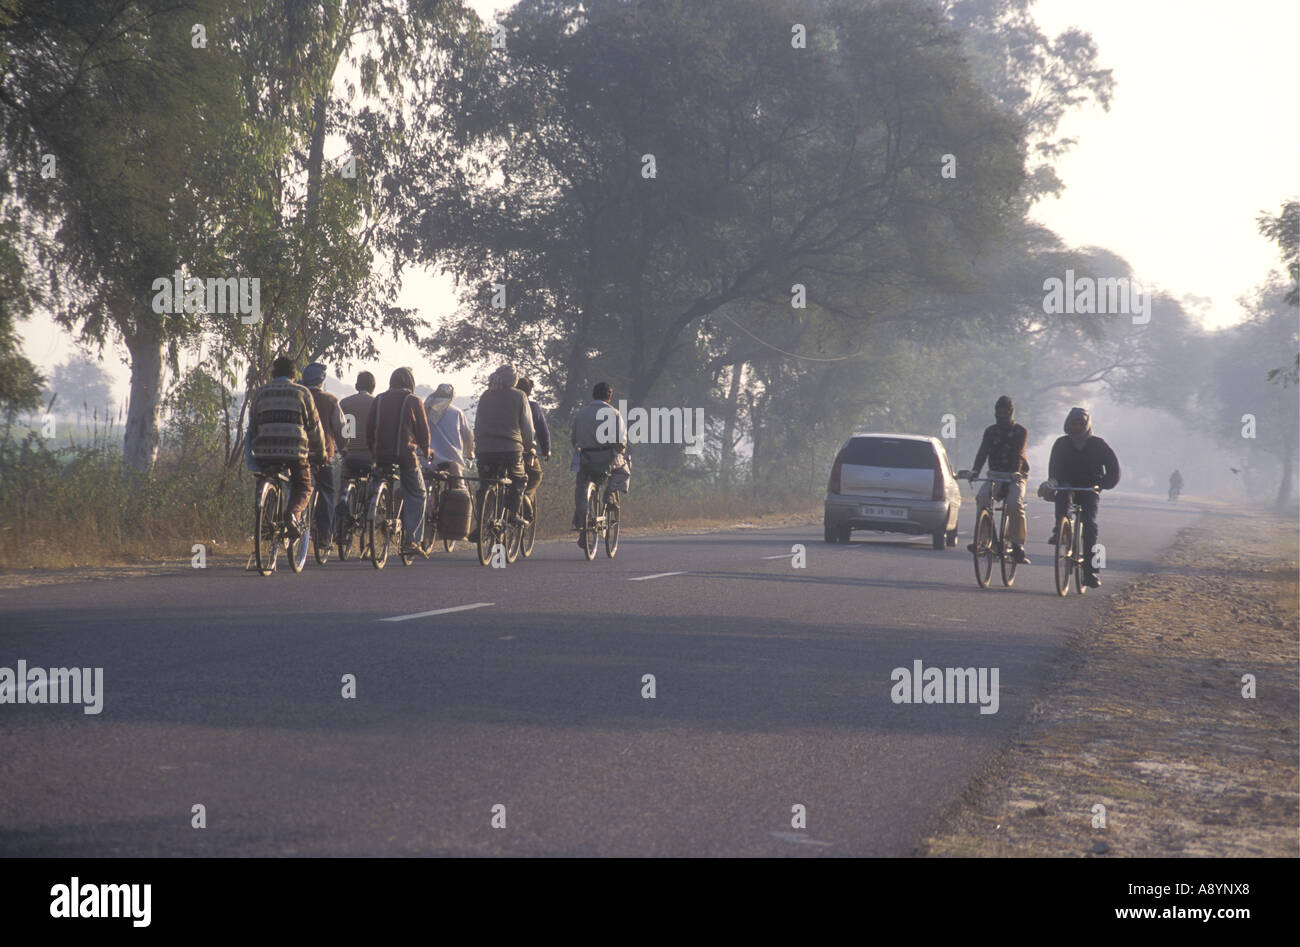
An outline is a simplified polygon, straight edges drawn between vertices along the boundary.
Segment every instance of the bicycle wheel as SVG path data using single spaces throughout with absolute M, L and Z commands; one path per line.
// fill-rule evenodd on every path
M 357 491 L 354 483 L 348 482 L 345 487 L 339 506 L 342 511 L 336 531 L 336 544 L 340 561 L 345 561 L 350 557 L 353 538 L 356 531 L 354 509 L 357 503 Z
M 279 547 L 279 516 L 280 498 L 279 491 L 275 484 L 269 481 L 263 481 L 259 489 L 255 505 L 255 525 L 254 530 L 255 560 L 259 573 L 264 576 L 269 576 L 274 570 Z
M 395 547 L 404 566 L 409 566 L 414 560 L 416 553 L 407 553 L 409 541 L 402 519 L 402 511 L 405 500 L 397 496 L 395 484 L 390 491 L 390 496 L 395 498 L 393 518 L 391 524 L 391 533 Z
M 520 556 L 522 544 L 522 527 L 508 523 L 505 528 L 505 535 L 504 540 L 507 563 L 514 563 Z
M 529 522 L 521 531 L 521 542 L 520 553 L 525 558 L 530 557 L 534 547 L 536 531 L 536 523 L 537 519 L 535 502 L 531 503 L 525 498 L 524 505 L 520 508 L 527 514 Z
M 995 537 L 993 530 L 992 516 L 987 509 L 981 509 L 974 532 L 974 550 L 973 555 L 975 575 L 978 585 L 981 589 L 988 588 L 991 576 Z
M 322 502 L 320 492 L 314 488 L 309 504 L 307 514 L 311 530 L 313 553 L 318 564 L 324 565 L 328 560 L 332 542 L 331 537 L 327 537 L 319 528 L 316 519 L 318 504 Z
M 1075 530 L 1074 552 L 1072 556 L 1075 588 L 1078 595 L 1086 594 L 1087 586 L 1083 585 L 1085 556 L 1082 550 L 1082 527 L 1080 523 Z
M 619 518 L 620 510 L 615 494 L 610 492 L 605 505 L 605 513 L 606 525 L 604 543 L 607 558 L 613 558 L 617 552 L 619 535 Z
M 1004 508 L 1001 518 L 1001 528 L 999 534 L 1001 554 L 1000 559 L 1001 574 L 1004 587 L 1011 587 L 1013 583 L 1018 564 L 1010 551 L 1006 538 L 1006 534 L 1008 515 Z
M 1068 593 L 1071 574 L 1074 565 L 1071 556 L 1073 540 L 1073 531 L 1070 519 L 1063 516 L 1058 522 L 1057 531 L 1057 541 L 1054 557 L 1054 569 L 1056 589 L 1059 596 L 1065 597 Z
M 477 556 L 481 565 L 487 566 L 491 559 L 493 546 L 497 538 L 496 525 L 501 513 L 497 485 L 491 484 L 485 488 L 479 512 L 478 527 Z
M 302 572 L 308 557 L 311 534 L 313 530 L 312 525 L 305 511 L 302 521 L 304 525 L 302 534 L 295 540 L 288 540 L 288 555 L 290 568 L 295 575 Z
M 436 480 L 430 483 L 426 496 L 424 525 L 419 547 L 424 558 L 428 559 L 432 552 L 435 545 L 441 494 Z
M 367 515 L 367 531 L 368 541 L 371 551 L 371 560 L 375 570 L 383 569 L 387 559 L 390 541 L 389 531 L 391 523 L 391 497 L 387 483 L 379 483 L 372 497 Z
M 589 483 L 587 487 L 586 500 L 586 514 L 585 525 L 581 535 L 582 546 L 585 557 L 589 561 L 594 560 L 598 536 L 597 519 L 597 503 L 598 493 L 595 484 Z

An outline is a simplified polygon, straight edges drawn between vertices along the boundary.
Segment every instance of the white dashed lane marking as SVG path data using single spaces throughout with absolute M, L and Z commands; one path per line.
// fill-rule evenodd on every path
M 464 605 L 380 619 L 378 621 L 391 622 L 397 622 L 445 614 L 492 606 L 496 603 L 475 603 Z
M 629 578 L 628 581 L 644 581 L 659 578 L 687 574 L 685 571 L 679 571 L 675 572 L 668 572 Z

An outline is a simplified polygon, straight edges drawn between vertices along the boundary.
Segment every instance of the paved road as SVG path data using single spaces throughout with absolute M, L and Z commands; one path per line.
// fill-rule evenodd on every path
M 1029 555 L 1013 589 L 977 590 L 967 553 L 931 551 L 929 539 L 863 534 L 850 547 L 825 545 L 816 527 L 625 538 L 616 559 L 587 563 L 572 541 L 539 543 L 533 559 L 502 570 L 482 568 L 468 549 L 376 573 L 367 563 L 334 563 L 264 578 L 229 567 L 110 581 L 88 581 L 0 592 L 0 666 L 103 667 L 105 705 L 97 716 L 70 705 L 0 705 L 0 853 L 8 855 L 898 855 L 911 853 L 929 818 L 958 794 L 1021 720 L 1066 639 L 1203 511 L 1119 493 L 1103 497 L 1101 526 L 1109 558 L 1102 591 L 1058 600 L 1051 584 L 1049 507 L 1032 499 Z M 976 704 L 895 704 L 890 671 L 918 659 L 927 666 L 999 668 L 999 711 L 983 715 Z M 482 607 L 393 622 L 381 619 L 479 603 Z M 806 544 L 806 569 L 793 569 L 789 555 L 794 543 Z M 193 805 L 206 806 L 206 829 L 191 827 Z M 356 698 L 342 698 L 344 674 L 356 675 Z M 806 807 L 806 829 L 790 825 L 795 804 Z M 963 546 L 974 514 L 970 500 L 962 511 Z M 645 674 L 654 674 L 656 697 L 642 697 Z M 504 805 L 505 827 L 491 826 L 495 805 Z

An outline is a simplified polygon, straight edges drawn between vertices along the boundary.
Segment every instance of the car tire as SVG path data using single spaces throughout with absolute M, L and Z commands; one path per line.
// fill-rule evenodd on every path
M 851 527 L 847 526 L 842 526 L 838 532 L 837 541 L 840 544 L 851 544 Z
M 932 534 L 932 543 L 934 551 L 942 551 L 948 546 L 946 531 L 942 530 Z
M 958 542 L 958 531 L 955 527 L 946 534 L 947 546 L 950 547 L 955 547 Z
M 826 543 L 830 544 L 839 543 L 838 534 L 830 523 L 824 523 L 824 539 Z

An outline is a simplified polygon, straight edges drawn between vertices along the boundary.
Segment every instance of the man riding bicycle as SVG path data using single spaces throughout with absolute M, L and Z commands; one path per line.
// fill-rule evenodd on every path
M 1057 439 L 1052 448 L 1049 463 L 1049 486 L 1062 487 L 1113 489 L 1120 480 L 1120 470 L 1115 453 L 1103 439 L 1093 435 L 1089 412 L 1082 407 L 1072 407 L 1064 424 L 1065 435 Z M 1072 496 L 1081 511 L 1084 564 L 1084 586 L 1097 589 L 1101 584 L 1093 564 L 1093 552 L 1098 536 L 1097 515 L 1099 504 L 1099 495 L 1089 490 L 1075 492 L 1061 491 L 1055 493 L 1055 524 L 1067 515 Z M 1055 528 L 1048 544 L 1055 545 L 1058 539 Z
M 430 444 L 434 469 L 448 472 L 452 476 L 447 485 L 452 489 L 463 489 L 463 483 L 460 476 L 468 461 L 473 459 L 475 443 L 473 434 L 463 412 L 453 404 L 454 387 L 450 384 L 443 383 L 425 400 L 425 412 L 430 431 Z
M 487 469 L 511 479 L 506 501 L 506 511 L 511 525 L 524 525 L 518 514 L 526 473 L 523 462 L 524 453 L 535 450 L 533 424 L 527 396 L 515 386 L 519 378 L 512 365 L 506 364 L 489 375 L 489 389 L 481 395 L 477 408 L 473 435 L 481 479 Z M 480 510 L 485 486 L 480 478 L 475 508 Z
M 324 433 L 324 453 L 311 458 L 314 479 L 321 496 L 316 508 L 316 523 L 312 524 L 319 531 L 322 543 L 328 544 L 332 542 L 335 524 L 334 507 L 339 494 L 337 477 L 334 465 L 335 446 L 341 451 L 347 442 L 344 436 L 344 419 L 339 400 L 332 394 L 322 388 L 328 370 L 323 363 L 312 363 L 305 367 L 302 374 L 302 383 L 311 392 Z
M 1170 476 L 1169 485 L 1169 499 L 1172 501 L 1177 499 L 1181 492 L 1183 485 L 1183 478 L 1179 470 L 1176 469 Z
M 549 429 L 544 412 L 536 401 L 531 398 L 534 382 L 530 377 L 521 377 L 516 383 L 516 387 L 523 392 L 528 399 L 531 419 L 533 423 L 537 451 L 526 458 L 527 484 L 524 493 L 529 503 L 530 512 L 536 510 L 535 499 L 538 487 L 543 477 L 541 460 L 551 458 L 551 441 Z
M 291 484 L 287 510 L 289 538 L 295 541 L 306 532 L 301 517 L 309 502 L 312 488 L 312 473 L 308 457 L 325 453 L 325 442 L 314 400 L 308 389 L 294 382 L 296 370 L 292 357 L 282 356 L 273 361 L 272 381 L 257 390 L 251 397 L 245 447 L 246 464 L 251 471 L 260 472 L 268 465 L 283 464 L 291 470 Z
M 429 430 L 422 403 L 413 392 L 415 386 L 411 369 L 403 367 L 395 370 L 390 377 L 390 388 L 374 400 L 367 423 L 368 444 L 376 464 L 399 464 L 401 484 L 404 497 L 401 517 L 405 543 L 402 555 L 419 554 L 418 543 L 423 532 L 426 493 L 419 460 L 429 456 Z
M 626 425 L 621 415 L 611 404 L 613 389 L 609 383 L 601 381 L 594 387 L 591 401 L 578 410 L 571 431 L 571 442 L 576 449 L 573 468 L 577 475 L 575 486 L 575 506 L 573 529 L 579 530 L 578 544 L 583 546 L 583 537 L 581 532 L 584 528 L 587 514 L 586 497 L 587 485 L 607 473 L 617 454 L 625 448 L 627 441 Z
M 990 477 L 1016 477 L 1012 481 L 995 485 L 1006 489 L 1005 500 L 1008 517 L 1007 526 L 1014 562 L 1021 564 L 1030 564 L 1023 547 L 1028 532 L 1024 507 L 1025 479 L 1030 467 L 1025 456 L 1027 429 L 1014 421 L 1014 403 L 1008 395 L 1002 395 L 995 404 L 995 424 L 986 428 L 970 474 L 970 481 L 974 482 L 987 459 Z M 991 506 L 995 483 L 986 480 L 977 494 L 977 512 Z M 973 542 L 966 548 L 972 552 L 976 551 Z

